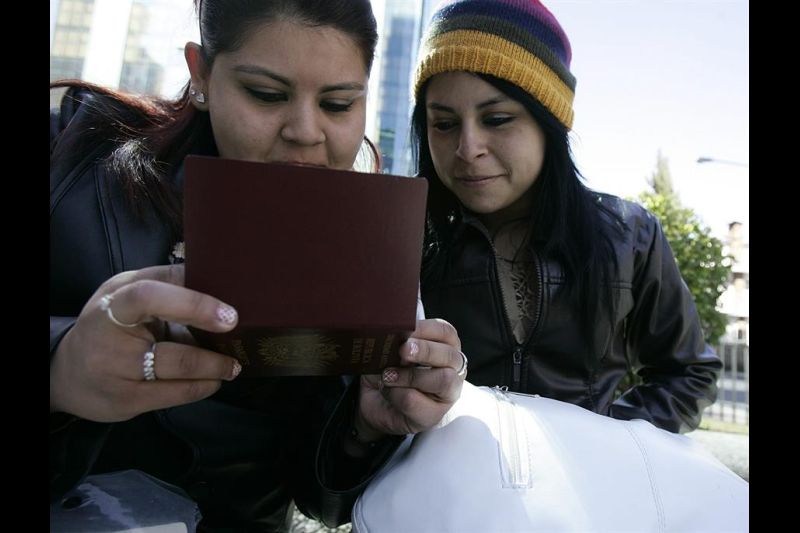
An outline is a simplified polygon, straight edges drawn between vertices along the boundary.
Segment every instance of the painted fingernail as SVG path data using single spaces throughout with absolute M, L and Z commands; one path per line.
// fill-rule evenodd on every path
M 391 368 L 387 368 L 382 375 L 382 383 L 394 383 L 399 379 L 399 374 L 396 369 Z
M 417 343 L 414 341 L 410 341 L 408 342 L 409 346 L 409 358 L 413 360 L 418 352 L 419 352 L 419 348 Z
M 240 373 L 242 369 L 241 365 L 238 361 L 234 361 L 232 372 L 232 376 L 231 379 L 235 379 Z
M 232 307 L 222 304 L 217 309 L 217 317 L 220 322 L 226 325 L 230 325 L 236 322 L 237 317 L 237 313 Z

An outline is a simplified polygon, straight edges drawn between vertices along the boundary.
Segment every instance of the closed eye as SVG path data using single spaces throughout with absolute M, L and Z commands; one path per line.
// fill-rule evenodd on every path
M 261 101 L 269 103 L 274 103 L 286 101 L 288 100 L 288 96 L 284 93 L 280 92 L 270 92 L 260 91 L 248 88 L 245 90 L 255 98 Z
M 346 112 L 350 111 L 353 105 L 353 102 L 344 103 L 340 103 L 331 101 L 321 101 L 320 105 L 324 110 L 335 113 L 339 113 Z
M 495 115 L 484 118 L 483 123 L 490 127 L 498 127 L 510 122 L 514 120 L 515 117 L 507 115 Z
M 452 120 L 434 120 L 431 125 L 435 130 L 442 132 L 446 132 L 451 130 L 457 126 L 457 122 Z

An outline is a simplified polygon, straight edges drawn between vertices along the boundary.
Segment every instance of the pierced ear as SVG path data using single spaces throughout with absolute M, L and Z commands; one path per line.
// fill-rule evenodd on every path
M 202 48 L 199 44 L 192 42 L 188 42 L 185 47 L 184 52 L 185 59 L 191 76 L 191 87 L 190 92 L 192 104 L 199 110 L 204 111 L 208 111 L 207 98 L 208 68 Z
M 190 96 L 194 98 L 195 99 L 197 103 L 204 104 L 206 101 L 205 94 L 201 91 L 197 91 L 196 89 L 192 88 L 190 90 Z

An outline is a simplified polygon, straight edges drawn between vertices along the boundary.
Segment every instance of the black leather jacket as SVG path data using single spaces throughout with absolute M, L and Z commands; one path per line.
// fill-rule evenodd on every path
M 97 423 L 58 413 L 50 416 L 51 501 L 56 501 L 89 474 L 136 468 L 185 489 L 199 504 L 207 531 L 223 525 L 237 531 L 284 531 L 290 523 L 289 504 L 293 498 L 300 509 L 332 526 L 349 521 L 352 504 L 371 476 L 397 446 L 399 438 L 391 439 L 363 460 L 349 459 L 341 449 L 341 440 L 355 409 L 358 380 L 350 386 L 340 377 L 315 378 L 241 379 L 227 384 L 211 398 L 183 406 L 147 413 L 128 421 L 114 424 Z M 76 166 L 50 159 L 50 357 L 86 302 L 100 284 L 118 272 L 167 263 L 173 243 L 165 227 L 153 218 L 136 219 L 124 197 L 119 179 L 101 163 L 113 143 L 99 143 Z M 70 90 L 58 113 L 51 113 L 50 136 L 52 148 L 72 135 L 85 134 L 87 112 L 96 102 L 97 94 Z
M 657 218 L 637 204 L 608 195 L 601 195 L 603 203 L 612 206 L 628 226 L 624 238 L 615 242 L 619 266 L 613 289 L 618 302 L 612 330 L 607 322 L 599 321 L 595 331 L 595 345 L 603 349 L 598 353 L 590 353 L 580 329 L 577 314 L 558 295 L 564 281 L 559 264 L 536 253 L 536 311 L 531 333 L 521 345 L 515 341 L 505 310 L 491 241 L 484 225 L 468 212 L 453 217 L 451 239 L 426 266 L 421 287 L 426 314 L 447 319 L 458 330 L 464 352 L 469 356 L 469 381 L 477 385 L 504 385 L 514 390 L 566 401 L 615 418 L 648 420 L 658 427 L 674 432 L 690 431 L 698 426 L 703 409 L 715 401 L 721 361 L 705 343 L 693 299 L 680 274 Z M 630 366 L 639 371 L 645 382 L 613 401 L 614 392 Z

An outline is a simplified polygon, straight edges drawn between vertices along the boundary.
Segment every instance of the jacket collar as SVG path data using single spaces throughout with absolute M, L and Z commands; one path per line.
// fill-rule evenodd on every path
M 470 226 L 476 229 L 491 242 L 491 236 L 486 226 L 475 213 L 467 209 L 459 202 L 457 208 L 451 211 L 447 220 L 453 227 L 453 238 L 457 239 L 461 237 L 462 233 L 466 227 Z M 532 238 L 534 242 L 545 242 L 545 236 L 540 227 L 538 226 L 534 228 Z

